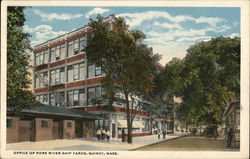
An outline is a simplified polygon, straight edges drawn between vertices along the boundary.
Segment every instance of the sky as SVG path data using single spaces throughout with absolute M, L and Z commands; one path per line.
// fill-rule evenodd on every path
M 174 57 L 182 58 L 186 56 L 186 51 L 189 47 L 197 42 L 210 40 L 211 38 L 215 38 L 221 36 L 234 38 L 236 36 L 240 37 L 240 7 L 106 7 L 94 6 L 88 7 L 37 7 L 30 7 L 25 10 L 26 21 L 24 27 L 23 26 L 24 31 L 30 33 L 31 46 L 33 47 L 50 39 L 59 36 L 88 24 L 90 17 L 95 18 L 99 14 L 104 17 L 106 17 L 112 14 L 118 17 L 121 16 L 125 18 L 127 23 L 130 27 L 130 29 L 137 29 L 142 31 L 146 34 L 146 38 L 144 41 L 148 46 L 153 48 L 153 52 L 162 55 L 161 64 L 164 65 Z

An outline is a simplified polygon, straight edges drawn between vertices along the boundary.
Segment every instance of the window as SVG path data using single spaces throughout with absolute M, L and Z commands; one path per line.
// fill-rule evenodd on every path
M 59 60 L 60 58 L 60 46 L 57 46 L 56 49 L 55 56 L 55 60 Z
M 98 129 L 99 127 L 99 120 L 95 120 L 95 129 Z
M 47 128 L 48 126 L 48 121 L 45 120 L 41 120 L 41 127 L 43 128 Z
M 35 58 L 35 63 L 36 67 L 38 65 L 40 65 L 40 53 L 36 53 Z
M 93 104 L 93 99 L 100 97 L 101 97 L 102 93 L 102 91 L 101 86 L 98 86 L 94 87 L 88 88 L 87 95 L 87 103 L 89 104 Z
M 35 75 L 35 88 L 39 88 L 40 83 L 39 85 L 39 79 L 37 75 Z
M 87 45 L 87 37 L 85 36 L 81 37 L 80 38 L 80 52 L 84 52 L 84 50 Z
M 47 63 L 48 63 L 48 50 L 43 51 L 38 53 L 36 53 L 35 60 L 35 64 L 36 66 L 41 65 Z
M 72 128 L 72 122 L 67 122 L 67 128 Z
M 48 98 L 47 94 L 44 94 L 40 95 L 36 95 L 36 100 L 39 101 L 44 104 L 48 104 Z
M 97 66 L 94 64 L 90 64 L 92 63 L 88 64 L 88 78 L 97 77 L 97 76 L 101 76 L 103 72 L 102 71 L 101 66 Z
M 173 130 L 173 122 L 167 122 L 167 130 Z
M 53 47 L 51 48 L 51 52 L 50 56 L 51 54 L 50 61 L 51 62 L 53 62 L 57 59 L 55 59 L 56 49 L 57 48 Z
M 48 81 L 48 75 L 47 71 L 45 72 L 37 72 L 35 76 L 35 88 L 45 87 L 47 85 Z
M 72 56 L 73 54 L 73 41 L 69 41 L 68 44 L 68 57 Z
M 74 42 L 74 46 L 73 44 L 74 48 L 74 53 L 75 55 L 79 53 L 79 39 L 75 39 Z
M 53 107 L 54 106 L 56 105 L 55 100 L 55 94 L 53 93 L 51 94 L 50 95 L 50 103 Z
M 51 70 L 50 75 L 51 81 L 51 85 L 55 85 L 57 84 L 64 83 L 65 69 L 63 66 L 62 68 L 54 69 L 56 70 Z
M 85 75 L 84 67 L 84 63 L 81 63 L 79 64 L 68 66 L 68 82 L 77 81 L 75 80 L 80 80 L 84 79 Z
M 65 102 L 63 101 L 65 101 L 65 97 L 64 92 L 53 92 L 55 93 L 51 93 L 50 96 L 50 101 L 51 105 L 58 106 L 63 106 L 61 107 L 65 106 Z
M 79 53 L 83 53 L 85 48 L 87 44 L 87 40 L 86 36 L 84 36 L 79 38 L 78 38 L 68 42 L 68 57 L 79 54 Z
M 51 50 L 51 62 L 52 62 L 66 58 L 65 57 L 65 44 L 62 44 L 55 47 L 52 47 Z
M 7 128 L 12 128 L 13 126 L 13 120 L 11 119 L 7 119 L 6 124 L 7 122 Z
M 84 89 L 80 89 L 78 90 L 74 90 L 68 91 L 68 106 L 83 106 L 84 104 L 84 95 L 85 91 Z
M 64 59 L 65 57 L 65 44 L 61 44 L 60 47 L 61 45 L 60 50 L 60 55 L 61 59 Z
M 75 80 L 79 80 L 79 65 L 73 65 L 73 78 L 74 82 Z
M 88 73 L 88 78 L 95 77 L 95 70 L 94 72 L 95 67 L 94 64 L 88 64 L 88 71 L 87 69 Z
M 44 53 L 44 61 L 42 62 L 47 63 L 48 63 L 48 50 L 45 50 Z
M 100 76 L 101 74 L 101 67 L 100 66 L 96 66 L 95 69 L 95 76 Z
M 95 120 L 95 129 L 103 128 L 104 129 L 109 129 L 109 120 Z
M 104 126 L 107 127 L 109 126 L 109 120 L 104 120 Z
M 35 64 L 36 66 L 41 65 L 47 63 L 48 63 L 48 50 L 43 51 L 38 53 L 36 53 L 35 58 Z

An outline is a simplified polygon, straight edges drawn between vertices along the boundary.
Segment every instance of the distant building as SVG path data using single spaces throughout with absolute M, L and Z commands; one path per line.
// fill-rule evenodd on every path
M 240 105 L 239 101 L 233 101 L 229 103 L 227 108 L 224 114 L 225 122 L 225 134 L 226 140 L 227 140 L 229 136 L 228 135 L 231 128 L 232 134 L 233 132 L 233 137 L 232 141 L 231 146 L 235 148 L 239 148 L 240 146 Z
M 33 90 L 37 100 L 45 104 L 79 110 L 83 112 L 90 112 L 98 115 L 102 119 L 94 121 L 94 133 L 99 128 L 109 129 L 111 133 L 111 138 L 121 137 L 122 128 L 126 128 L 127 126 L 126 118 L 125 103 L 123 99 L 119 99 L 113 103 L 113 111 L 106 110 L 105 103 L 99 105 L 93 104 L 93 99 L 100 97 L 104 93 L 100 82 L 105 78 L 105 74 L 102 70 L 102 68 L 97 66 L 93 63 L 90 63 L 87 59 L 84 50 L 87 44 L 87 35 L 94 32 L 88 25 L 83 27 L 50 40 L 35 47 L 33 52 L 34 56 L 34 88 Z M 170 113 L 152 117 L 149 112 L 135 110 L 136 116 L 133 123 L 133 136 L 150 135 L 153 128 L 160 130 L 165 129 L 169 133 L 173 133 L 173 115 Z M 162 68 L 161 64 L 156 64 L 156 72 L 149 77 L 153 78 Z M 105 19 L 112 29 L 114 23 L 112 16 Z M 84 122 L 82 119 L 75 122 L 75 127 L 83 127 Z M 173 104 L 167 103 L 165 104 L 166 109 L 172 109 Z M 77 137 L 83 137 L 83 134 L 78 134 Z M 137 99 L 133 100 L 136 102 Z

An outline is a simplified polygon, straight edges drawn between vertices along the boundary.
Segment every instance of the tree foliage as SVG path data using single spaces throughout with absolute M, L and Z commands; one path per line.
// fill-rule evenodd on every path
M 31 104 L 36 103 L 34 97 L 31 92 L 27 90 L 31 82 L 28 77 L 31 73 L 28 71 L 30 67 L 29 62 L 29 56 L 27 51 L 31 49 L 29 43 L 29 34 L 23 32 L 22 28 L 24 24 L 25 20 L 24 11 L 25 7 L 8 7 L 7 12 L 7 108 L 14 111 L 14 113 L 19 114 L 23 107 Z
M 114 23 L 113 24 L 113 29 L 109 28 L 112 26 L 101 16 L 97 16 L 97 20 L 90 19 L 89 26 L 96 31 L 92 35 L 88 37 L 88 46 L 86 47 L 87 57 L 89 62 L 94 62 L 96 65 L 101 66 L 102 70 L 106 73 L 106 77 L 103 82 L 103 86 L 106 93 L 112 101 L 109 102 L 110 107 L 112 105 L 115 95 L 121 93 L 123 97 L 126 102 L 127 122 L 128 128 L 128 142 L 132 144 L 132 123 L 135 115 L 132 115 L 131 112 L 138 106 L 137 108 L 141 106 L 139 101 L 136 106 L 132 101 L 134 96 L 140 97 L 148 94 L 152 91 L 153 87 L 153 83 L 148 78 L 149 73 L 151 72 L 155 64 L 159 59 L 158 55 L 153 55 L 152 50 L 147 47 L 147 45 L 143 44 L 142 41 L 145 37 L 144 33 L 138 30 L 130 30 L 123 18 L 117 18 L 113 16 Z M 131 102 L 133 104 L 128 104 Z
M 161 93 L 170 92 L 171 98 L 175 95 L 181 97 L 183 101 L 178 107 L 177 112 L 177 116 L 182 117 L 190 122 L 202 122 L 208 124 L 220 124 L 222 121 L 222 117 L 225 107 L 230 100 L 235 99 L 239 99 L 240 91 L 240 39 L 238 38 L 231 39 L 231 38 L 218 37 L 209 41 L 196 43 L 187 50 L 187 55 L 183 60 L 179 59 L 174 59 L 169 63 L 167 64 L 165 69 L 156 79 L 158 82 L 158 87 L 161 91 Z

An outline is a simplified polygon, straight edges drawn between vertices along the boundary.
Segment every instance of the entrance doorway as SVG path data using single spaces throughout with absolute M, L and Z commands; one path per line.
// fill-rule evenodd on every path
M 63 137 L 63 122 L 59 120 L 54 120 L 53 123 L 53 139 L 62 139 Z
M 35 119 L 31 119 L 33 120 L 30 120 L 30 128 L 29 126 L 30 130 L 30 141 L 35 141 Z
M 76 120 L 75 131 L 76 138 L 82 138 L 83 136 L 83 121 L 81 120 Z

